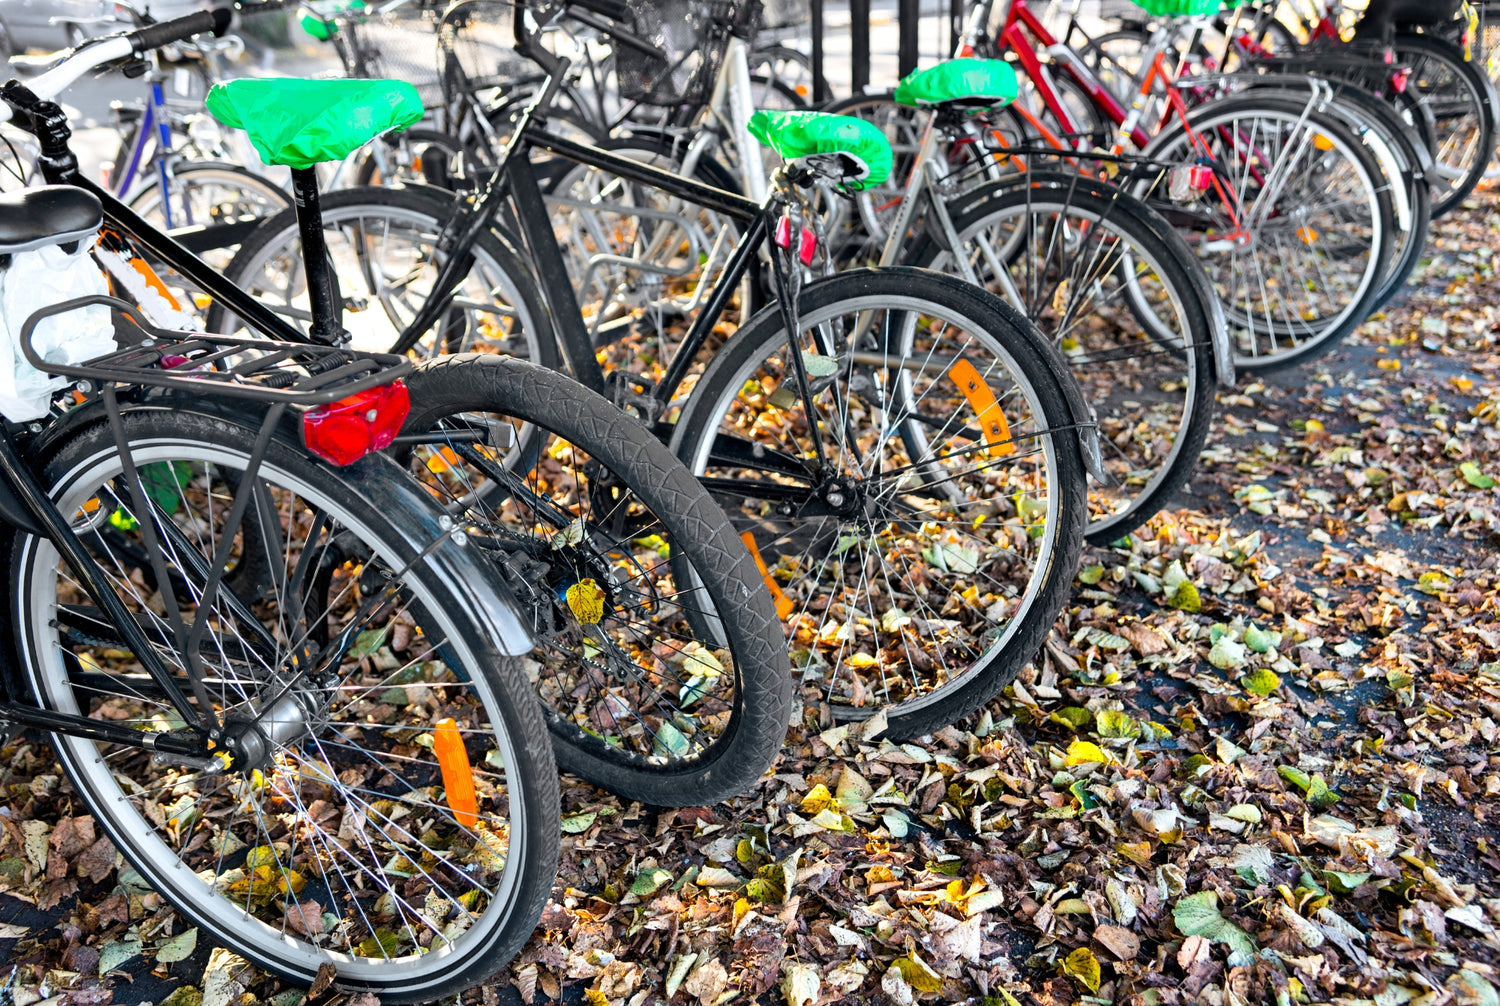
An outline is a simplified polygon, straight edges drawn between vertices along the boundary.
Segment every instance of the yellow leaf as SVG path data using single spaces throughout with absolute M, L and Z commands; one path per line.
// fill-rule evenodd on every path
M 1393 359 L 1381 359 L 1377 361 L 1377 367 L 1386 370 L 1401 370 L 1401 360 Z
M 1075 950 L 1063 961 L 1062 970 L 1064 974 L 1077 979 L 1087 986 L 1091 992 L 1097 992 L 1101 982 L 1101 972 L 1100 965 L 1092 952 L 1086 946 Z
M 1472 380 L 1466 377 L 1455 376 L 1450 378 L 1450 382 L 1461 392 L 1468 392 L 1472 390 L 1474 385 Z
M 1319 421 L 1314 419 L 1312 420 L 1308 420 L 1305 425 L 1305 430 L 1309 432 L 1319 432 L 1324 430 L 1324 425 Z
M 814 786 L 803 798 L 800 805 L 801 813 L 808 815 L 814 815 L 833 804 L 834 798 L 825 785 L 820 783 Z
M 1075 739 L 1068 747 L 1064 765 L 1071 766 L 1093 762 L 1102 763 L 1107 763 L 1111 760 L 1109 755 L 1094 743 Z
M 590 1006 L 609 1006 L 609 1001 L 605 993 L 598 989 L 587 989 L 584 994 L 586 1003 Z
M 857 652 L 848 658 L 847 662 L 848 666 L 858 669 L 863 669 L 877 665 L 879 662 L 878 658 L 863 652 Z
M 917 957 L 913 956 L 896 959 L 893 964 L 913 989 L 922 992 L 939 992 L 943 986 L 941 977 Z
M 896 882 L 897 878 L 888 866 L 876 865 L 866 872 L 866 884 L 872 886 Z

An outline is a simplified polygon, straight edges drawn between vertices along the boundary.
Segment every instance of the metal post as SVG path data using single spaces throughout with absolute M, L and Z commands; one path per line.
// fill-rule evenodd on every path
M 852 93 L 857 96 L 863 94 L 870 80 L 870 0 L 850 0 L 851 32 L 851 79 Z
M 810 0 L 811 55 L 813 76 L 813 103 L 815 107 L 823 105 L 831 99 L 824 70 L 824 0 Z
M 951 55 L 956 55 L 962 40 L 964 28 L 965 0 L 950 0 L 949 11 L 949 44 L 946 52 Z
M 342 308 L 332 271 L 329 267 L 320 209 L 317 177 L 314 168 L 292 169 L 293 195 L 304 260 L 312 324 L 308 334 L 313 341 L 325 345 L 336 345 L 342 341 Z
M 903 79 L 917 68 L 919 53 L 919 41 L 920 9 L 919 0 L 898 0 L 898 17 L 899 39 L 898 62 L 898 78 Z

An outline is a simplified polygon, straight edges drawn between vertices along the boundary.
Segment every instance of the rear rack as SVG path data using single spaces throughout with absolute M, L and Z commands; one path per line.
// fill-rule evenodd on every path
M 131 303 L 104 295 L 89 295 L 53 304 L 30 315 L 21 328 L 20 345 L 26 360 L 42 372 L 96 383 L 155 387 L 297 406 L 325 405 L 371 388 L 392 383 L 412 371 L 411 361 L 400 355 L 358 352 L 311 344 L 299 344 L 166 330 L 153 327 Z M 140 332 L 133 344 L 83 364 L 64 364 L 44 360 L 35 351 L 31 339 L 38 324 L 49 317 L 94 305 L 106 306 L 127 317 Z M 116 325 L 117 342 L 127 343 L 130 334 Z

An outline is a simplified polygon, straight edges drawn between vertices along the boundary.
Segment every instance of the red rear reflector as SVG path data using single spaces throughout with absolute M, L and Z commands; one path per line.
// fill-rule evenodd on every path
M 1409 69 L 1404 68 L 1395 72 L 1391 76 L 1391 82 L 1394 88 L 1397 93 L 1404 93 L 1408 83 L 1410 73 Z
M 304 443 L 311 452 L 336 465 L 349 465 L 372 452 L 384 449 L 393 442 L 410 410 L 409 394 L 404 382 L 399 380 L 390 384 L 362 391 L 337 402 L 311 409 L 303 417 Z

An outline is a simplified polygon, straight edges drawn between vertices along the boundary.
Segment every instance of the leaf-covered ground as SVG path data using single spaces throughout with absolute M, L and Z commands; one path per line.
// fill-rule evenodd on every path
M 1329 358 L 1221 396 L 1224 409 L 1192 494 L 1122 546 L 1088 553 L 1072 601 L 1038 662 L 988 711 L 915 745 L 866 740 L 869 731 L 830 730 L 814 710 L 791 734 L 783 761 L 748 796 L 722 806 L 665 812 L 622 803 L 581 783 L 565 787 L 564 859 L 553 904 L 518 961 L 470 1002 L 705 1003 L 1186 1003 L 1316 1002 L 1500 1006 L 1500 490 L 1500 300 L 1494 277 L 1500 198 L 1486 191 L 1438 225 L 1408 293 Z M 113 856 L 44 747 L 21 740 L 0 753 L 0 960 L 16 965 L 0 1003 L 170 1003 L 174 1006 L 297 1005 L 303 998 L 208 944 Z

